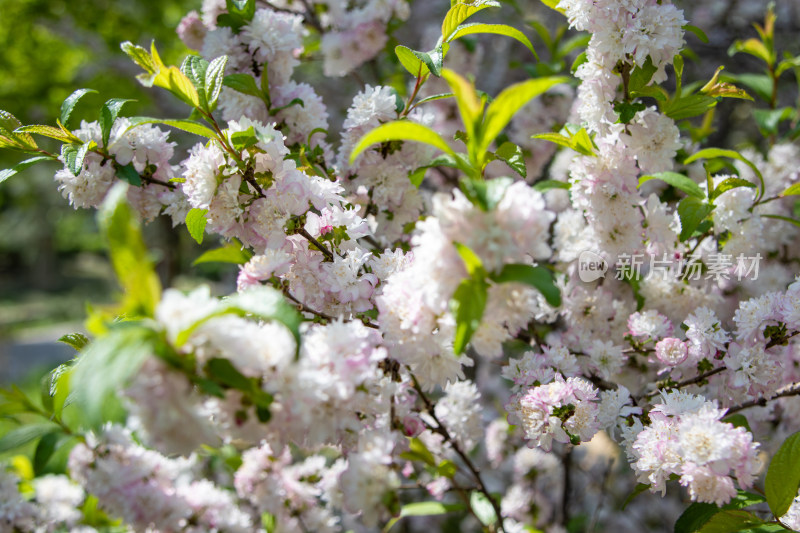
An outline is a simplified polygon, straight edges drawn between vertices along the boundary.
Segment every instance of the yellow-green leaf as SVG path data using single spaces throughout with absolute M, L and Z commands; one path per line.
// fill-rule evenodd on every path
M 468 35 L 475 34 L 494 34 L 508 36 L 518 41 L 527 47 L 538 61 L 538 55 L 530 41 L 522 32 L 510 26 L 503 24 L 472 23 L 459 26 L 451 36 L 446 40 L 449 42 Z
M 363 136 L 358 142 L 351 153 L 349 161 L 351 165 L 359 155 L 370 146 L 374 144 L 397 140 L 421 142 L 435 147 L 451 155 L 455 155 L 453 151 L 442 137 L 437 133 L 428 127 L 417 123 L 406 120 L 402 120 L 384 124 L 372 130 Z
M 499 7 L 501 3 L 491 0 L 481 0 L 470 2 L 459 2 L 454 4 L 447 13 L 443 22 L 442 29 L 442 37 L 444 41 L 450 40 L 450 36 L 456 29 L 460 25 L 468 18 L 481 10 L 491 7 Z

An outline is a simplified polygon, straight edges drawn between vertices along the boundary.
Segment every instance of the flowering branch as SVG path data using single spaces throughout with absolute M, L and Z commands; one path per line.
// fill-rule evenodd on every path
M 786 386 L 778 390 L 775 395 L 769 398 L 762 397 L 739 404 L 728 409 L 728 413 L 734 413 L 747 408 L 758 406 L 766 406 L 769 401 L 779 398 L 800 395 L 800 381 Z
M 502 521 L 502 513 L 499 505 L 486 486 L 478 470 L 468 456 L 461 448 L 457 441 L 450 434 L 446 427 L 436 415 L 433 404 L 423 391 L 417 379 L 409 369 L 414 389 L 422 400 L 429 415 L 436 422 L 437 426 L 429 426 L 430 429 L 440 434 L 451 446 L 456 453 L 462 460 L 473 475 L 478 484 L 479 490 L 488 500 L 491 504 L 498 518 L 498 531 L 504 532 Z

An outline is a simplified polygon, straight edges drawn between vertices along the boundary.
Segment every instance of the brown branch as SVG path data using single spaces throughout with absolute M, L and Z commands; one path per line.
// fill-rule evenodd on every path
M 748 401 L 732 407 L 728 409 L 728 415 L 747 408 L 758 406 L 766 406 L 769 401 L 779 398 L 800 395 L 800 382 L 792 384 L 788 385 L 778 390 L 775 395 L 770 398 L 765 398 L 763 397 Z

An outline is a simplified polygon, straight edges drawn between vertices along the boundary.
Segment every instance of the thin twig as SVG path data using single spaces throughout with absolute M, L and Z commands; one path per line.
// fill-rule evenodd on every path
M 748 401 L 735 406 L 728 409 L 728 414 L 734 413 L 747 408 L 758 406 L 766 406 L 768 402 L 778 398 L 800 395 L 800 381 L 786 386 L 778 390 L 774 396 L 767 398 L 762 397 L 757 399 Z
M 297 233 L 304 237 L 320 251 L 321 251 L 326 258 L 333 261 L 334 257 L 333 253 L 325 246 L 322 244 L 303 228 L 300 228 Z
M 431 417 L 436 423 L 438 427 L 430 427 L 431 430 L 437 432 L 448 442 L 470 471 L 478 484 L 479 490 L 488 500 L 491 504 L 498 518 L 498 531 L 504 532 L 502 516 L 500 506 L 491 494 L 485 484 L 481 476 L 479 471 L 469 457 L 461 448 L 457 441 L 450 434 L 446 427 L 438 418 L 435 413 L 433 404 L 423 391 L 418 381 L 414 375 L 410 373 L 414 388 L 417 393 L 425 405 L 426 409 Z

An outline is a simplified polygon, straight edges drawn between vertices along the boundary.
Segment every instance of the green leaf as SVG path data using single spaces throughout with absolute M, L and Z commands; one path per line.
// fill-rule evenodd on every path
M 542 193 L 552 189 L 560 189 L 569 190 L 571 185 L 567 182 L 564 182 L 556 180 L 548 180 L 542 180 L 535 183 L 532 188 L 537 191 Z
M 60 117 L 60 122 L 66 127 L 68 127 L 71 115 L 75 107 L 81 98 L 87 94 L 92 93 L 97 93 L 98 91 L 91 89 L 87 89 L 79 89 L 75 91 L 68 97 L 64 101 L 61 106 Z
M 642 483 L 638 483 L 631 493 L 627 496 L 621 507 L 620 511 L 624 511 L 628 504 L 635 498 L 639 495 L 649 490 L 651 485 Z
M 52 432 L 44 435 L 38 443 L 34 454 L 33 463 L 34 472 L 36 476 L 42 475 L 45 468 L 50 459 L 56 450 L 61 433 L 57 432 Z
M 714 189 L 710 197 L 713 200 L 726 191 L 741 187 L 756 188 L 756 185 L 746 180 L 739 178 L 732 177 L 724 180 Z
M 436 70 L 433 59 L 428 53 L 416 51 L 402 45 L 395 46 L 395 52 L 400 62 L 407 71 L 414 77 L 420 76 L 424 77 Z
M 764 521 L 760 519 L 752 513 L 741 510 L 723 510 L 712 516 L 703 526 L 698 533 L 730 533 L 744 530 L 745 529 L 764 524 Z
M 744 427 L 747 431 L 752 433 L 750 426 L 745 416 L 739 413 L 735 413 L 726 417 L 722 419 L 722 423 L 723 422 L 729 423 L 735 427 Z
M 628 124 L 635 116 L 637 112 L 645 110 L 646 108 L 645 104 L 641 102 L 616 102 L 614 105 L 614 110 L 619 116 L 617 123 Z
M 426 126 L 406 120 L 403 120 L 386 123 L 374 129 L 362 136 L 351 153 L 349 163 L 352 165 L 357 157 L 366 149 L 373 144 L 396 140 L 407 140 L 425 143 L 435 147 L 451 155 L 455 154 L 443 138 L 437 133 Z
M 209 213 L 207 209 L 192 208 L 187 214 L 185 221 L 188 230 L 193 239 L 199 244 L 202 244 L 205 228 L 207 224 L 206 214 Z
M 226 0 L 226 8 L 228 12 L 241 18 L 248 22 L 252 20 L 254 16 L 256 8 L 255 5 L 255 0 Z
M 695 502 L 688 507 L 677 520 L 674 527 L 674 533 L 693 533 L 699 531 L 713 516 L 722 510 L 715 505 L 708 503 L 699 503 Z
M 265 94 L 258 86 L 252 75 L 246 74 L 237 73 L 228 75 L 223 78 L 223 85 L 224 85 L 238 92 L 252 96 L 254 96 L 264 100 Z
M 564 147 L 569 148 L 585 156 L 594 156 L 594 146 L 591 138 L 585 128 L 581 128 L 575 133 L 570 132 L 566 126 L 560 133 L 545 133 L 533 135 L 531 138 L 546 140 L 557 144 Z
M 781 122 L 794 119 L 796 115 L 796 110 L 791 107 L 785 107 L 780 109 L 754 109 L 753 114 L 754 118 L 763 136 L 767 136 L 771 134 L 777 134 Z
M 800 195 L 800 182 L 799 182 L 792 185 L 786 189 L 781 193 L 780 192 L 780 196 Z
M 83 142 L 81 140 L 66 132 L 56 127 L 44 125 L 31 125 L 27 126 L 23 126 L 16 129 L 13 133 L 32 133 L 41 135 L 55 139 L 64 142 L 75 142 L 76 138 L 79 142 Z
M 60 429 L 59 426 L 51 422 L 46 422 L 21 426 L 8 432 L 0 438 L 0 454 L 15 450 L 43 436 Z
M 685 31 L 688 31 L 692 33 L 699 39 L 704 43 L 708 43 L 709 39 L 703 30 L 698 27 L 691 25 L 687 24 L 682 27 Z
M 137 187 L 141 187 L 143 184 L 141 177 L 138 172 L 135 168 L 132 163 L 122 166 L 117 166 L 116 173 L 117 177 L 133 186 Z
M 140 225 L 126 199 L 127 185 L 119 183 L 111 189 L 98 212 L 98 220 L 105 236 L 114 269 L 120 284 L 125 293 L 124 310 L 131 316 L 153 316 L 157 304 L 161 295 L 161 285 L 141 234 Z
M 445 16 L 442 26 L 442 37 L 443 41 L 447 41 L 451 40 L 451 36 L 463 22 L 476 13 L 484 9 L 492 7 L 500 7 L 500 3 L 493 0 L 476 0 L 478 1 L 457 2 L 451 7 Z
M 79 352 L 89 343 L 89 339 L 84 335 L 80 333 L 73 333 L 64 335 L 58 339 L 58 343 L 59 342 L 66 344 L 70 346 Z
M 462 191 L 473 204 L 478 206 L 481 210 L 486 211 L 492 210 L 502 199 L 507 188 L 513 183 L 513 179 L 501 177 L 486 181 L 481 179 L 465 178 L 459 182 L 459 186 Z
M 470 506 L 476 516 L 484 526 L 490 526 L 494 524 L 499 520 L 493 506 L 489 499 L 482 493 L 478 491 L 473 491 L 470 495 Z
M 151 76 L 139 75 L 142 77 L 136 76 L 142 84 L 146 86 L 152 86 L 152 76 L 157 72 L 158 68 L 151 55 L 145 48 L 134 44 L 129 41 L 124 41 L 120 46 L 123 51 L 127 55 L 141 68 Z
M 725 509 L 741 509 L 765 502 L 766 501 L 765 497 L 758 494 L 751 493 L 743 490 L 738 490 L 736 496 L 727 504 L 722 507 Z M 726 419 L 729 419 L 737 415 L 731 415 Z M 748 430 L 749 432 L 749 425 Z
M 525 284 L 535 288 L 543 295 L 548 304 L 554 307 L 559 307 L 561 304 L 561 298 L 560 291 L 554 282 L 553 276 L 550 270 L 541 266 L 535 266 L 524 264 L 506 264 L 499 273 L 491 276 L 491 279 L 497 283 L 517 282 Z
M 217 262 L 239 264 L 245 264 L 251 259 L 252 253 L 242 247 L 241 244 L 232 243 L 220 248 L 206 251 L 191 264 L 195 265 L 212 262 Z
M 482 279 L 486 277 L 486 272 L 479 257 L 468 247 L 455 241 L 454 245 L 463 261 L 466 269 L 469 276 L 478 279 Z
M 716 106 L 717 100 L 713 97 L 701 94 L 692 94 L 672 101 L 662 107 L 661 112 L 676 121 L 697 116 Z
M 496 157 L 503 161 L 513 170 L 523 178 L 527 177 L 527 172 L 522 149 L 514 143 L 508 142 L 504 142 L 495 152 Z
M 29 134 L 16 131 L 23 127 L 22 123 L 12 114 L 4 110 L 0 110 L 0 148 L 6 147 L 26 151 L 36 151 L 37 145 L 32 136 Z
M 75 145 L 67 144 L 62 145 L 61 150 L 61 154 L 65 162 L 65 166 L 76 176 L 82 171 L 84 159 L 90 148 L 96 146 L 93 140 L 76 147 Z
M 221 358 L 212 358 L 207 363 L 205 369 L 206 374 L 211 377 L 216 381 L 231 388 L 246 392 L 250 392 L 253 387 L 251 380 L 243 375 L 239 370 L 234 367 L 230 360 Z
M 657 69 L 653 64 L 650 56 L 647 56 L 644 64 L 640 66 L 636 66 L 631 73 L 629 79 L 628 88 L 630 92 L 635 92 L 644 89 L 650 82 Z
M 503 130 L 517 111 L 534 98 L 545 92 L 555 85 L 567 82 L 569 78 L 563 77 L 548 77 L 529 80 L 515 84 L 503 90 L 489 106 L 486 112 L 486 116 L 477 150 L 484 153 L 489 145 Z
M 743 74 L 732 74 L 722 75 L 719 79 L 729 82 L 741 83 L 750 89 L 762 99 L 766 102 L 771 102 L 772 86 L 772 81 L 770 77 L 766 75 L 745 73 Z
M 205 316 L 199 319 L 177 335 L 175 345 L 179 347 L 186 343 L 194 331 L 203 324 L 214 317 L 230 314 L 245 317 L 251 317 L 263 320 L 270 320 L 282 324 L 293 334 L 299 350 L 300 342 L 299 326 L 302 322 L 302 318 L 293 306 L 289 305 L 280 293 L 269 287 L 261 286 L 251 288 L 242 293 L 231 296 L 221 301 L 218 307 Z
M 48 161 L 55 160 L 48 156 L 37 156 L 18 163 L 9 169 L 7 169 L 0 171 L 0 183 L 1 183 L 25 169 L 37 163 L 44 161 Z
M 213 60 L 209 65 L 205 75 L 204 88 L 209 112 L 214 110 L 223 85 L 224 73 L 228 60 L 228 56 L 222 56 Z
M 461 511 L 465 509 L 464 504 L 447 504 L 435 501 L 427 502 L 414 502 L 406 504 L 401 508 L 400 515 L 391 519 L 384 528 L 382 532 L 386 533 L 391 530 L 394 525 L 404 517 L 415 516 L 432 516 L 444 514 L 451 512 Z
M 501 35 L 513 38 L 527 47 L 538 61 L 538 55 L 530 41 L 522 32 L 510 26 L 503 24 L 470 23 L 461 25 L 454 32 L 445 42 L 451 42 L 465 36 L 475 34 L 492 34 Z
M 443 69 L 442 76 L 448 84 L 454 93 L 459 111 L 469 139 L 473 141 L 476 137 L 476 132 L 479 127 L 479 123 L 483 110 L 483 105 L 473 85 L 457 73 L 448 69 Z M 471 149 L 469 154 L 474 155 L 475 151 Z
M 711 213 L 712 207 L 699 198 L 692 196 L 688 196 L 681 201 L 678 206 L 678 212 L 681 223 L 680 241 L 683 242 L 689 239 L 703 220 Z
M 673 172 L 662 172 L 651 175 L 642 176 L 639 180 L 638 188 L 648 181 L 655 179 L 662 181 L 684 192 L 689 195 L 703 200 L 706 196 L 699 185 L 685 175 Z
M 758 168 L 753 162 L 746 158 L 736 151 L 717 148 L 708 148 L 699 151 L 683 161 L 685 166 L 697 160 L 704 159 L 725 158 L 729 158 L 741 161 L 751 168 L 758 178 L 761 185 L 760 187 L 759 200 L 763 193 L 765 188 L 763 175 Z
M 70 379 L 70 388 L 81 408 L 82 413 L 91 427 L 98 427 L 103 423 L 106 406 L 116 404 L 116 395 L 133 375 L 137 373 L 146 360 L 156 352 L 156 345 L 159 341 L 157 333 L 135 322 L 124 322 L 114 326 L 106 335 L 98 338 L 84 350 L 77 362 Z
M 200 94 L 203 100 L 205 97 L 205 76 L 209 65 L 208 61 L 198 55 L 188 55 L 184 60 L 180 68 L 181 72 L 189 79 Z
M 770 52 L 762 41 L 754 38 L 751 38 L 743 41 L 739 40 L 735 41 L 728 49 L 728 55 L 732 56 L 740 52 L 744 52 L 760 59 L 770 66 L 774 64 L 775 60 L 774 56 Z
M 113 125 L 117 118 L 122 108 L 126 103 L 135 101 L 136 100 L 116 98 L 106 101 L 101 110 L 100 119 L 100 123 L 102 134 L 102 142 L 104 147 L 108 147 L 110 135 Z
M 798 492 L 800 485 L 800 431 L 787 438 L 771 460 L 765 479 L 765 494 L 770 509 L 776 517 L 781 517 L 787 512 Z
M 161 124 L 179 129 L 186 132 L 212 139 L 216 139 L 217 135 L 214 131 L 202 124 L 191 120 L 177 119 L 159 119 L 147 117 L 133 117 L 129 119 L 131 124 L 127 131 L 129 131 L 138 125 L 147 124 Z
M 256 135 L 255 127 L 251 126 L 248 130 L 232 133 L 230 136 L 231 143 L 235 150 L 240 151 L 249 148 L 258 144 L 259 140 Z
M 444 93 L 430 96 L 422 99 L 418 101 L 415 105 L 415 107 L 428 102 L 443 99 L 454 97 L 454 93 L 450 92 L 451 93 Z
M 461 282 L 454 294 L 450 303 L 450 307 L 456 322 L 456 330 L 454 339 L 453 350 L 456 355 L 463 353 L 472 336 L 479 326 L 488 298 L 488 284 L 482 279 L 467 278 Z

